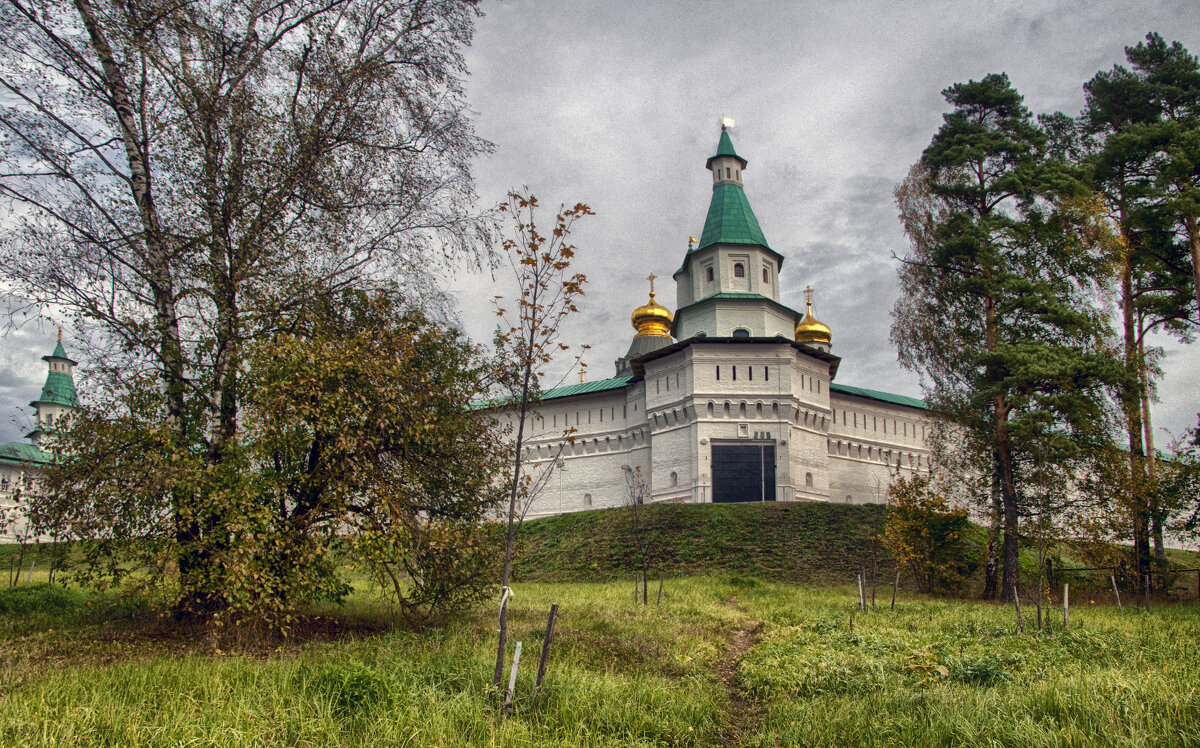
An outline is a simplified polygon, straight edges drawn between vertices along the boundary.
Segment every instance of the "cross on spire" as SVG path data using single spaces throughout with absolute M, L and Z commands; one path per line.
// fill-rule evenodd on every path
M 803 290 L 806 298 L 807 305 L 811 306 L 812 302 L 812 297 L 814 290 L 811 285 L 807 285 Z
M 652 273 L 646 278 L 650 283 L 650 294 L 652 298 L 655 294 L 654 287 L 654 282 L 657 276 Z

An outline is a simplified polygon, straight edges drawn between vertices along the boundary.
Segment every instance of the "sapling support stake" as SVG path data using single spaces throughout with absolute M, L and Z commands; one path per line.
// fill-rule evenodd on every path
M 1069 584 L 1064 583 L 1063 596 L 1063 609 L 1064 629 L 1068 628 L 1069 620 Z
M 1145 609 L 1147 613 L 1150 612 L 1150 577 L 1148 574 L 1143 577 L 1144 585 Z
M 1018 629 L 1018 633 L 1022 634 L 1025 632 L 1021 608 L 1019 591 L 1016 585 L 1014 585 L 1014 599 L 1016 610 Z
M 1123 613 L 1123 607 L 1122 605 L 1118 587 L 1115 578 L 1115 574 L 1109 576 L 1110 577 L 1112 584 L 1116 601 L 1118 606 L 1119 612 Z
M 556 602 L 551 607 L 548 619 L 535 685 L 535 694 L 541 687 L 545 674 L 559 606 Z
M 522 648 L 522 642 L 518 641 L 515 646 L 512 663 L 510 671 L 510 678 L 507 693 L 504 704 L 504 714 L 511 714 L 514 695 L 515 687 Z
M 659 584 L 656 602 L 656 606 L 660 606 L 661 602 L 662 594 L 663 590 L 664 578 L 660 572 Z
M 31 561 L 30 567 L 28 572 L 26 576 L 25 584 L 28 585 L 31 583 L 36 561 Z
M 898 587 L 900 579 L 900 571 L 901 570 L 897 569 L 896 574 L 891 601 L 891 610 L 895 611 L 894 610 L 896 599 Z

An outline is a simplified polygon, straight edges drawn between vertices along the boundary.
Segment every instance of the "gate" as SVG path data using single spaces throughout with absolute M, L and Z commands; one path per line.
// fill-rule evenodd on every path
M 767 444 L 713 444 L 712 449 L 713 503 L 776 501 L 775 468 L 775 444 Z

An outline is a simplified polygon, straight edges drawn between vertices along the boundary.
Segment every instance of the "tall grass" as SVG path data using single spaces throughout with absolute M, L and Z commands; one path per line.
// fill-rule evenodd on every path
M 524 642 L 514 713 L 502 720 L 489 690 L 496 622 L 490 609 L 424 633 L 394 631 L 251 654 L 229 654 L 210 641 L 187 647 L 125 637 L 130 610 L 96 611 L 97 599 L 38 585 L 0 599 L 0 746 L 718 746 L 735 736 L 743 746 L 834 745 L 1200 746 L 1200 611 L 1195 606 L 1161 607 L 1148 614 L 1081 603 L 1072 608 L 1071 627 L 1064 631 L 1057 612 L 1051 630 L 1016 635 L 1013 608 L 956 601 L 902 599 L 895 610 L 855 611 L 853 591 L 762 582 L 745 576 L 704 576 L 668 580 L 662 607 L 635 605 L 630 583 L 518 583 L 511 609 L 512 640 Z M 716 676 L 734 632 L 754 629 L 760 637 L 742 658 L 734 683 L 722 683 Z M 561 604 L 548 676 L 540 693 L 533 692 L 538 656 L 551 602 Z M 730 688 L 763 706 L 752 724 L 733 714 Z M 351 602 L 355 610 L 371 612 L 371 598 L 360 595 Z

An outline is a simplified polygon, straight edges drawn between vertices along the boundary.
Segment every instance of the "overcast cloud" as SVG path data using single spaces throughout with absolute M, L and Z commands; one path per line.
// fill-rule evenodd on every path
M 816 314 L 833 329 L 839 382 L 920 396 L 918 378 L 899 369 L 888 335 L 896 289 L 894 253 L 903 255 L 906 245 L 890 194 L 935 133 L 946 107 L 939 91 L 953 83 L 1005 71 L 1033 111 L 1078 113 L 1083 104 L 1082 84 L 1098 71 L 1124 62 L 1123 50 L 1153 30 L 1200 53 L 1200 3 L 1194 2 L 775 2 L 592 2 L 508 0 L 485 3 L 474 45 L 468 50 L 469 96 L 479 134 L 496 144 L 496 153 L 475 166 L 481 208 L 500 202 L 509 188 L 526 185 L 547 204 L 587 202 L 598 215 L 581 222 L 573 238 L 580 249 L 577 268 L 590 278 L 581 311 L 565 329 L 564 342 L 588 345 L 589 379 L 607 378 L 632 337 L 628 313 L 646 299 L 646 274 L 659 275 L 659 301 L 675 308 L 672 274 L 680 265 L 690 236 L 699 236 L 712 191 L 704 161 L 715 151 L 721 114 L 737 120 L 731 134 L 738 152 L 750 162 L 744 177 L 747 195 L 771 246 L 786 257 L 781 273 L 782 301 L 801 309 L 805 284 L 814 286 Z M 53 327 L 11 330 L 0 344 L 0 416 L 0 442 L 20 437 L 18 424 L 45 375 L 41 357 L 55 344 Z M 1186 348 L 1164 340 L 1167 352 L 1154 424 L 1176 433 L 1194 423 L 1200 406 L 1200 343 Z M 489 340 L 494 321 L 488 299 L 506 290 L 486 276 L 465 274 L 453 281 L 464 326 L 476 340 Z

